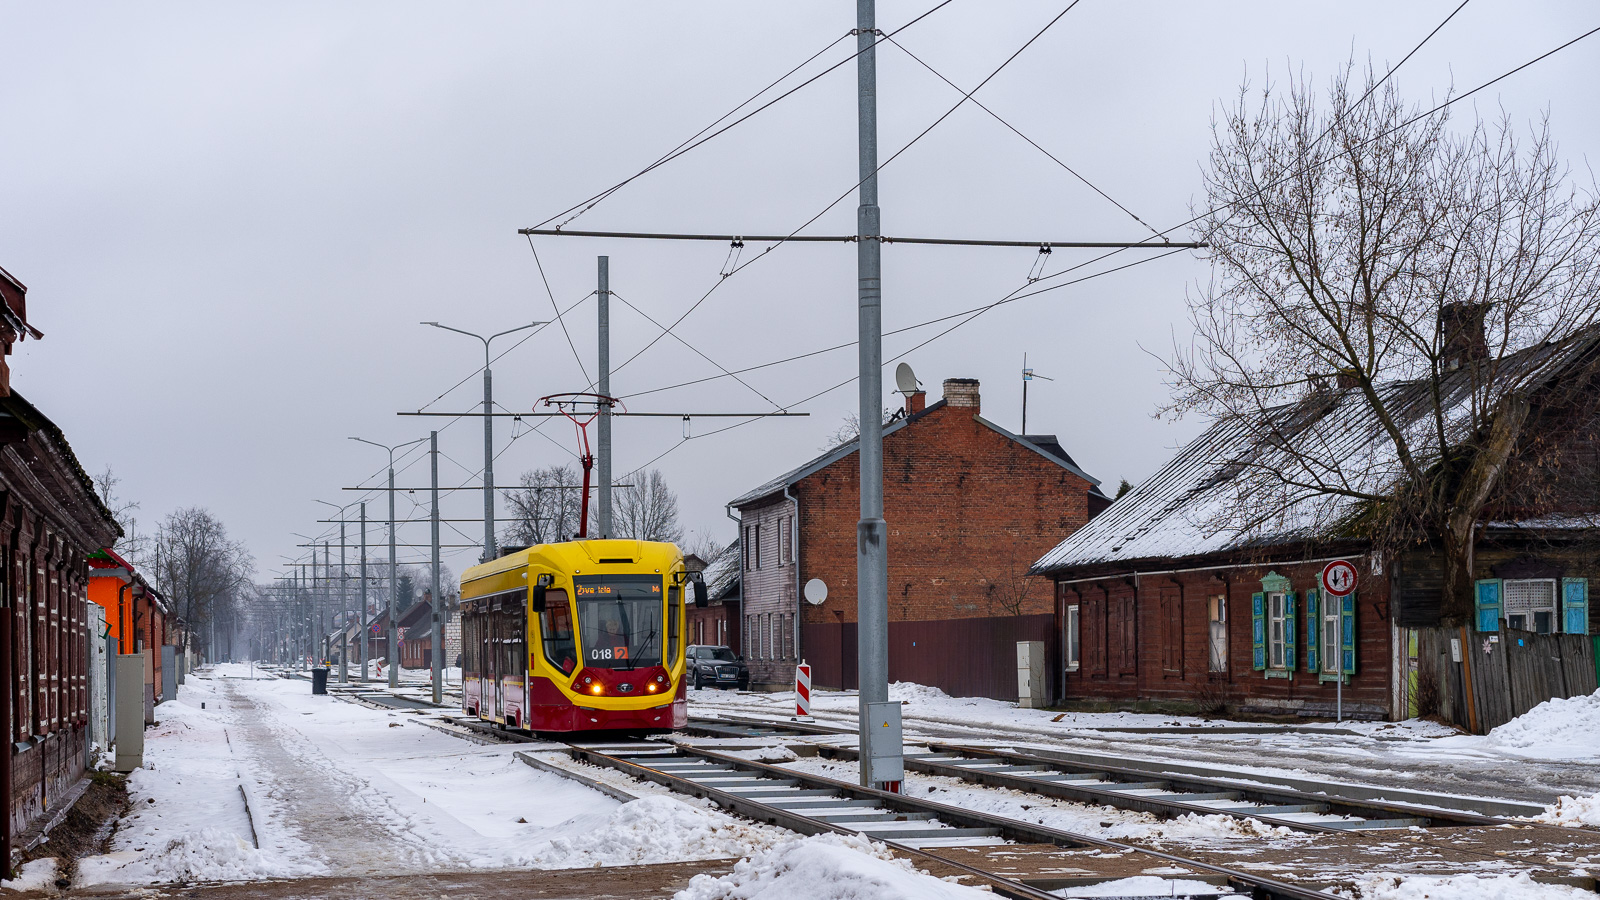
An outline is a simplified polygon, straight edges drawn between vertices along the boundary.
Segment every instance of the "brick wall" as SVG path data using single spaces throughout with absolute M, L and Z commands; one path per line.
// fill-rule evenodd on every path
M 884 439 L 885 518 L 889 529 L 889 616 L 891 623 L 1047 615 L 1054 611 L 1049 579 L 1025 577 L 1028 566 L 1088 520 L 1090 482 L 1028 445 L 1017 442 L 981 421 L 977 383 L 954 379 L 946 384 L 946 403 L 932 406 Z M 850 626 L 856 619 L 856 527 L 859 516 L 859 458 L 854 452 L 793 484 L 798 510 L 781 497 L 742 510 L 744 525 L 762 524 L 763 568 L 745 570 L 745 623 L 764 615 L 800 613 L 804 628 Z M 797 558 L 801 582 L 819 577 L 827 586 L 828 599 L 820 606 L 797 602 L 793 565 L 768 566 L 776 551 L 775 519 L 797 514 Z M 792 659 L 784 659 L 781 668 L 752 665 L 754 680 L 761 681 L 768 667 L 781 683 L 792 679 Z M 813 675 L 818 684 L 840 684 L 847 674 L 825 668 Z M 745 657 L 759 658 L 748 643 Z M 831 631 L 830 647 L 839 632 Z

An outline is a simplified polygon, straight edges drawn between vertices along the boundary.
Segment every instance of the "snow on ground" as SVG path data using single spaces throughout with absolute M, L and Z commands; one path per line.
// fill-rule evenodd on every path
M 1488 876 L 1464 875 L 1446 877 L 1373 875 L 1359 883 L 1354 893 L 1338 890 L 1334 894 L 1364 900 L 1577 900 L 1594 897 L 1594 892 L 1575 887 L 1534 883 L 1528 875 L 1519 873 Z
M 685 889 L 674 895 L 674 900 L 885 900 L 985 900 L 994 894 L 932 877 L 915 869 L 908 861 L 894 858 L 884 847 L 857 836 L 824 834 L 785 842 L 740 861 L 729 874 L 718 878 L 698 874 Z
M 37 891 L 53 889 L 57 871 L 57 860 L 53 858 L 41 858 L 29 862 L 20 867 L 17 879 L 0 880 L 0 889 L 15 891 Z
M 1591 795 L 1578 797 L 1563 795 L 1553 804 L 1547 807 L 1542 815 L 1534 817 L 1535 821 L 1570 827 L 1600 827 L 1600 795 Z
M 1213 847 L 1231 841 L 1250 843 L 1269 837 L 1280 846 L 1313 840 L 1305 834 L 1224 815 L 1186 815 L 1166 820 L 1150 814 L 1079 803 L 1004 788 L 975 786 L 955 778 L 908 773 L 901 787 L 908 796 L 1108 840 L 1146 842 L 1157 846 L 1163 843 L 1194 843 Z M 812 757 L 779 764 L 784 768 L 854 784 L 858 777 L 857 763 L 847 760 L 833 761 Z
M 1593 759 L 1600 756 L 1600 690 L 1593 694 L 1545 701 L 1524 714 L 1478 738 L 1457 738 L 1457 742 L 1477 742 L 1491 749 L 1522 757 L 1555 760 Z
M 80 884 L 252 879 L 320 874 L 373 874 L 514 867 L 554 868 L 637 864 L 741 856 L 770 846 L 787 833 L 734 819 L 699 803 L 656 794 L 626 804 L 554 774 L 532 768 L 512 756 L 518 745 L 476 745 L 423 726 L 414 714 L 376 710 L 330 696 L 313 696 L 304 679 L 249 680 L 245 666 L 223 666 L 189 678 L 175 700 L 156 707 L 160 726 L 147 731 L 145 766 L 129 779 L 134 809 L 117 830 L 111 854 L 81 861 Z
M 1062 889 L 1052 892 L 1057 896 L 1065 898 L 1185 897 L 1197 895 L 1214 896 L 1227 893 L 1229 889 L 1201 881 L 1178 879 L 1167 879 L 1156 876 L 1141 875 L 1107 882 Z

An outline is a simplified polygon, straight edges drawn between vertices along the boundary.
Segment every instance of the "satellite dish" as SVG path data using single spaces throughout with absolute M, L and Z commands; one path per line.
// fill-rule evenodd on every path
M 813 578 L 804 585 L 804 597 L 807 602 L 813 605 L 821 605 L 827 597 L 827 586 L 820 578 Z
M 902 362 L 897 367 L 895 374 L 898 392 L 908 396 L 918 392 L 919 384 L 909 364 Z

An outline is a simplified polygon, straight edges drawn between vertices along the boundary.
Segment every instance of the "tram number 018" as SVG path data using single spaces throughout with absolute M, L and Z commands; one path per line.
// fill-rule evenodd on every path
M 614 659 L 623 660 L 628 659 L 628 649 L 625 645 L 611 648 L 595 648 L 591 649 L 591 660 L 610 660 Z

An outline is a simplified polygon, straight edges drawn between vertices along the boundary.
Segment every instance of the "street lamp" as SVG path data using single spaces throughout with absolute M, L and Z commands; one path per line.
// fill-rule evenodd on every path
M 399 654 L 397 630 L 397 573 L 395 516 L 394 459 L 395 450 L 423 442 L 424 438 L 390 446 L 358 437 L 350 437 L 351 440 L 369 444 L 386 450 L 389 456 L 388 477 L 389 606 L 388 647 L 389 669 L 388 680 L 390 688 L 399 687 Z
M 548 323 L 544 322 L 534 322 L 485 337 L 481 335 L 428 320 L 422 324 L 473 337 L 483 342 L 486 363 L 483 368 L 484 394 L 483 405 L 484 433 L 484 457 L 483 478 L 485 535 L 482 562 L 498 557 L 494 527 L 495 513 L 493 471 L 492 426 L 493 418 L 492 381 L 490 366 L 490 343 L 496 338 Z
M 344 634 L 348 632 L 349 620 L 348 575 L 346 567 L 346 533 L 345 510 L 357 503 L 339 506 L 331 502 L 313 498 L 313 502 L 332 507 L 338 512 L 340 529 L 340 551 L 339 608 L 345 620 L 341 629 L 339 682 L 348 683 L 348 661 L 349 649 L 348 642 L 344 640 Z M 364 635 L 365 625 L 364 617 L 361 626 Z

